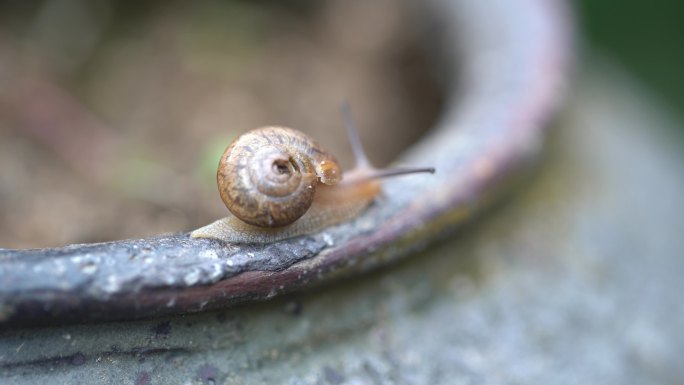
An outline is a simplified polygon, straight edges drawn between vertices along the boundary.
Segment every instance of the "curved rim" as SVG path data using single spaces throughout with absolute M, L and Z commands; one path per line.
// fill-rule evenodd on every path
M 101 320 L 116 320 L 192 312 L 265 299 L 388 263 L 419 249 L 477 213 L 492 195 L 504 186 L 506 181 L 522 172 L 542 147 L 547 124 L 559 105 L 571 66 L 571 33 L 568 22 L 570 15 L 563 1 L 539 0 L 506 1 L 430 0 L 413 4 L 424 15 L 437 43 L 432 49 L 446 76 L 448 97 L 441 120 L 429 134 L 405 153 L 400 162 L 435 165 L 436 176 L 398 178 L 384 183 L 385 198 L 354 221 L 308 236 L 265 245 L 229 245 L 216 240 L 190 239 L 187 233 L 144 239 L 36 250 L 0 250 L 0 328 Z

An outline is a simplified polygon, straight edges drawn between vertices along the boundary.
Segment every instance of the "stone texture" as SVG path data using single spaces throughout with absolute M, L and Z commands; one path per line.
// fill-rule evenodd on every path
M 666 127 L 672 124 L 630 80 L 609 67 L 583 74 L 580 83 L 548 146 L 548 159 L 537 176 L 511 198 L 493 208 L 483 218 L 425 252 L 378 272 L 324 287 L 319 290 L 219 312 L 134 322 L 80 325 L 0 333 L 0 384 L 89 384 L 93 383 L 142 384 L 483 384 L 594 383 L 609 384 L 680 383 L 684 373 L 680 363 L 684 348 L 684 307 L 680 306 L 684 282 L 682 198 L 684 194 L 682 144 Z

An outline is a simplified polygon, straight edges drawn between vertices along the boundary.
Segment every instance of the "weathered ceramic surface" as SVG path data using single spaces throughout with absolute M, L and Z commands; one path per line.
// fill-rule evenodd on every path
M 681 304 L 684 240 L 682 236 L 683 158 L 663 128 L 669 124 L 626 78 L 612 79 L 604 73 L 585 76 L 549 145 L 548 160 L 537 177 L 515 195 L 451 239 L 384 270 L 312 292 L 219 312 L 155 320 L 4 332 L 0 337 L 0 383 L 15 384 L 214 384 L 460 384 L 542 383 L 565 384 L 591 383 L 612 384 L 681 383 L 684 373 L 680 358 L 684 352 L 684 308 Z
M 523 174 L 538 156 L 551 119 L 561 103 L 573 54 L 569 12 L 562 0 L 497 0 L 479 1 L 433 0 L 415 2 L 417 20 L 423 14 L 426 36 L 436 63 L 440 63 L 447 100 L 437 125 L 398 159 L 398 163 L 435 166 L 436 174 L 383 180 L 383 200 L 378 200 L 354 220 L 305 236 L 263 245 L 240 245 L 205 239 L 191 239 L 187 233 L 152 238 L 34 250 L 0 250 L 0 330 L 25 325 L 53 325 L 84 321 L 128 320 L 161 315 L 184 314 L 222 308 L 308 288 L 344 275 L 358 274 L 392 262 L 424 247 L 480 212 L 512 180 Z

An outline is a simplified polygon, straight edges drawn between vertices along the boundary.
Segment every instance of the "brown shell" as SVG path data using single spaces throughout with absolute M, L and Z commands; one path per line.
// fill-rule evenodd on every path
M 341 179 L 341 171 L 336 159 L 311 138 L 296 130 L 284 127 L 263 127 L 251 130 L 240 136 L 226 149 L 220 160 L 217 175 L 217 182 L 222 200 L 233 215 L 246 223 L 261 227 L 278 227 L 291 224 L 305 214 L 313 202 L 316 189 L 318 183 L 335 184 Z

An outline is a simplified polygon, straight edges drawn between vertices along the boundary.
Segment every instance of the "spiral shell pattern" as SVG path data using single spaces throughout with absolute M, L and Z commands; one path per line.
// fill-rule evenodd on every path
M 249 224 L 262 227 L 278 227 L 291 224 L 307 212 L 313 201 L 318 183 L 335 184 L 341 179 L 341 170 L 336 159 L 316 142 L 301 132 L 290 128 L 269 126 L 251 130 L 240 136 L 226 149 L 220 160 L 217 175 L 217 180 L 221 198 L 231 213 L 239 219 Z

